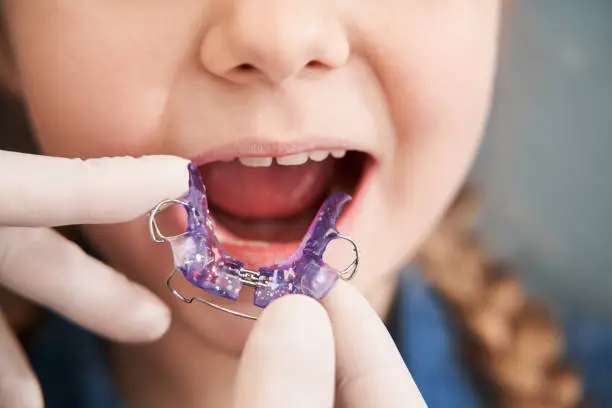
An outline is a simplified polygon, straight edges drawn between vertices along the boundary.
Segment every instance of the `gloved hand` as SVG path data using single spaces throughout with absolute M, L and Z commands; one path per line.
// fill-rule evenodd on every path
M 322 302 L 323 307 L 313 299 L 299 295 L 285 296 L 273 302 L 263 312 L 250 335 L 243 353 L 235 386 L 235 407 L 262 408 L 300 407 L 305 408 L 384 408 L 388 407 L 425 408 L 425 403 L 389 333 L 378 316 L 366 300 L 353 286 L 340 280 Z
M 0 284 L 17 293 L 64 316 L 78 324 L 100 335 L 117 341 L 132 342 L 153 340 L 161 336 L 170 324 L 170 314 L 164 303 L 143 287 L 131 282 L 108 266 L 88 256 L 76 245 L 49 228 L 61 225 L 115 223 L 128 221 L 144 214 L 163 198 L 176 198 L 186 191 L 188 183 L 187 163 L 185 159 L 167 156 L 152 156 L 135 159 L 126 157 L 83 160 L 31 155 L 0 151 Z M 0 312 L 0 407 L 42 407 L 41 392 L 25 356 L 2 314 Z
M 147 290 L 129 281 L 106 265 L 84 254 L 81 249 L 47 227 L 75 224 L 126 222 L 143 214 L 161 200 L 181 196 L 187 185 L 187 161 L 175 157 L 119 158 L 94 159 L 85 161 L 19 154 L 0 151 L 0 284 L 67 317 L 80 325 L 108 338 L 119 341 L 144 341 L 156 339 L 167 329 L 170 318 L 165 305 Z M 277 408 L 293 406 L 318 408 L 335 406 L 345 408 L 394 407 L 422 408 L 426 406 L 386 328 L 361 293 L 340 280 L 321 304 L 305 296 L 288 296 L 271 303 L 254 326 L 241 359 L 236 383 L 234 406 Z M 0 314 L 0 407 L 42 407 L 42 397 L 38 384 L 16 339 Z

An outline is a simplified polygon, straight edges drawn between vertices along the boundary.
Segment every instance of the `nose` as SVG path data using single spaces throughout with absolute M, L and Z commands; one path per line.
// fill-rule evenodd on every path
M 349 55 L 349 44 L 345 31 L 340 22 L 331 14 L 326 0 L 233 0 L 231 10 L 220 20 L 211 24 L 202 41 L 200 57 L 202 64 L 206 70 L 217 76 L 233 82 L 242 84 L 264 80 L 275 84 L 279 84 L 305 71 L 326 70 L 337 68 L 345 63 Z

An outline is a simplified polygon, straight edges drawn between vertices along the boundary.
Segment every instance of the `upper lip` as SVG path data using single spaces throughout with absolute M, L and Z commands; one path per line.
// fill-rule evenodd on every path
M 372 149 L 356 141 L 350 141 L 337 139 L 319 138 L 312 136 L 298 141 L 282 142 L 274 142 L 262 140 L 245 140 L 227 144 L 212 148 L 208 151 L 191 158 L 194 163 L 199 166 L 207 163 L 235 158 L 248 157 L 280 157 L 305 152 L 320 150 L 337 150 L 358 151 L 367 153 L 373 157 L 377 156 L 376 152 Z

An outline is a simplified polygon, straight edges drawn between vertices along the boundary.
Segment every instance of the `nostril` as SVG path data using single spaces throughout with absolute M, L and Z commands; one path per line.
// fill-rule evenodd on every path
M 242 63 L 236 65 L 229 71 L 225 74 L 226 79 L 240 83 L 246 83 L 261 77 L 266 77 L 270 78 L 270 74 L 256 65 L 251 63 Z M 317 60 L 311 60 L 300 68 L 313 72 L 324 71 L 327 67 L 327 65 Z M 291 76 L 295 73 L 288 74 L 286 73 L 282 73 L 276 76 L 285 78 Z M 275 82 L 280 82 L 280 80 L 274 79 Z
M 307 63 L 306 68 L 314 69 L 323 68 L 324 66 L 324 64 L 319 61 L 314 60 Z
M 238 83 L 246 83 L 262 75 L 261 70 L 254 65 L 249 63 L 243 63 L 233 67 L 230 71 L 226 73 L 225 78 Z
M 244 63 L 235 67 L 235 71 L 243 73 L 247 73 L 257 71 L 258 69 L 253 65 L 249 63 Z M 311 61 L 306 64 L 306 68 L 314 69 L 323 68 L 324 64 L 319 61 L 315 60 Z
M 251 64 L 247 63 L 244 63 L 239 65 L 234 69 L 239 72 L 252 72 L 256 70 L 256 67 Z

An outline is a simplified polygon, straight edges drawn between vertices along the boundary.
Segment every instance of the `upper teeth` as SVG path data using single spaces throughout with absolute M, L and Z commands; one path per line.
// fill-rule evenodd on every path
M 303 164 L 308 161 L 309 156 L 308 153 L 303 152 L 305 153 L 299 153 L 291 155 L 279 157 L 276 159 L 278 164 L 281 165 L 299 165 Z
M 253 167 L 267 167 L 271 165 L 274 158 L 270 157 L 247 157 L 245 158 L 241 158 L 239 159 L 242 164 L 246 166 Z
M 303 164 L 309 160 L 311 160 L 319 162 L 325 160 L 330 155 L 335 158 L 343 158 L 346 154 L 346 150 L 334 150 L 330 151 L 318 150 L 316 151 L 306 152 L 289 155 L 276 158 L 277 163 L 284 166 L 299 165 Z M 247 157 L 243 158 L 239 158 L 240 163 L 249 167 L 268 167 L 274 162 L 275 158 L 271 157 Z
M 332 150 L 331 153 L 332 156 L 336 158 L 343 158 L 346 154 L 346 150 Z

